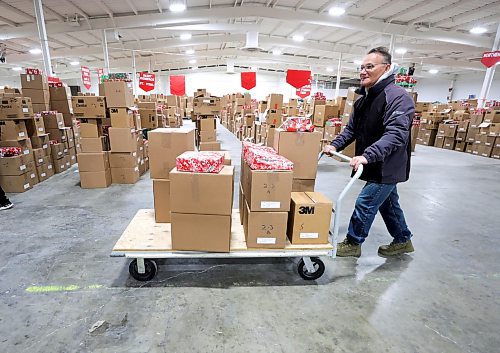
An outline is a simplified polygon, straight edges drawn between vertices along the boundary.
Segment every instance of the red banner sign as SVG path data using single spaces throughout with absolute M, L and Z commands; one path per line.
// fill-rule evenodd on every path
M 500 51 L 496 50 L 498 51 L 486 52 L 484 52 L 481 61 L 482 64 L 489 68 L 500 62 Z
M 98 68 L 100 69 L 97 69 L 98 78 L 98 82 L 99 84 L 102 83 L 102 77 L 104 74 L 104 69 L 102 68 Z
M 154 89 L 155 87 L 155 74 L 151 73 L 144 72 L 140 72 L 139 75 L 139 86 L 143 91 L 148 92 Z
M 246 89 L 249 90 L 255 87 L 256 85 L 256 72 L 241 72 L 241 86 Z
M 309 83 L 301 87 L 296 89 L 296 95 L 303 99 L 307 97 L 311 94 L 311 88 L 312 78 L 310 75 L 309 79 Z
M 60 78 L 52 76 L 48 76 L 47 79 L 49 84 L 61 83 Z
M 91 87 L 91 82 L 90 69 L 87 67 L 83 66 L 81 67 L 82 77 L 82 82 L 86 89 L 90 89 Z
M 311 75 L 311 71 L 305 70 L 287 70 L 286 82 L 298 89 L 308 84 L 310 80 Z
M 170 78 L 170 92 L 172 95 L 183 96 L 185 95 L 185 90 L 186 92 L 185 85 L 185 76 L 183 75 L 171 75 Z

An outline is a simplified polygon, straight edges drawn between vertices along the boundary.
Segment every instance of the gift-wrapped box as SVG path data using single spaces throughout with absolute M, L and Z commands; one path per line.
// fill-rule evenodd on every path
M 1 147 L 0 150 L 0 156 L 1 158 L 6 157 L 11 157 L 18 156 L 22 154 L 22 150 L 21 147 Z
M 249 166 L 253 170 L 293 170 L 293 162 L 284 157 L 277 154 L 275 150 L 269 147 L 256 145 L 248 142 L 244 142 L 243 147 L 243 157 L 245 161 Z
M 282 125 L 282 129 L 289 132 L 313 132 L 315 127 L 309 118 L 297 117 L 289 117 Z
M 203 173 L 219 173 L 222 169 L 224 165 L 224 153 L 215 151 L 201 151 L 197 152 L 193 151 L 185 152 L 176 158 L 176 167 L 178 171 L 190 172 Z

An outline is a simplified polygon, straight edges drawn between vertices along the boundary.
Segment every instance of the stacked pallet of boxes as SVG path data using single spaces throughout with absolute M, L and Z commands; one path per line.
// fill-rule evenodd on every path
M 170 200 L 171 206 L 172 248 L 176 250 L 222 252 L 230 251 L 234 176 L 234 167 L 223 165 L 224 154 L 220 152 L 213 152 L 201 151 L 184 153 L 177 158 L 177 167 L 170 172 L 171 186 Z
M 473 154 L 475 149 L 474 145 L 476 142 L 476 137 L 480 132 L 480 128 L 479 126 L 483 123 L 485 111 L 471 111 L 470 117 L 469 124 L 466 136 L 466 143 L 465 152 Z
M 445 120 L 449 120 L 450 116 L 449 112 L 447 111 L 440 112 L 436 111 L 429 112 L 423 112 L 422 114 L 420 128 L 417 139 L 417 143 L 429 146 L 435 146 L 436 138 L 438 131 L 439 124 Z
M 321 133 L 321 141 L 319 147 L 321 151 L 325 145 L 332 141 L 336 134 L 332 137 L 332 133 L 336 133 L 338 129 L 338 122 L 336 125 L 334 122 L 339 120 L 339 106 L 331 102 L 327 102 L 330 104 L 323 104 L 314 106 L 313 123 L 315 127 L 315 130 Z M 329 123 L 327 126 L 327 121 Z
M 456 110 L 453 115 L 453 119 L 459 123 L 456 129 L 455 140 L 455 145 L 454 150 L 456 151 L 465 152 L 467 144 L 467 133 L 470 123 L 470 115 L 468 110 Z
M 458 124 L 453 120 L 448 121 L 444 121 L 438 125 L 437 133 L 436 136 L 434 146 L 440 148 L 452 150 L 455 148 L 455 139 L 458 128 Z
M 288 159 L 278 155 L 272 148 L 265 146 L 256 146 L 244 141 L 242 150 L 241 173 L 239 188 L 239 197 L 240 219 L 244 229 L 246 241 L 248 248 L 284 248 L 286 244 L 287 222 L 292 190 L 293 174 L 293 164 Z
M 158 106 L 156 101 L 145 101 L 137 103 L 138 108 L 138 112 L 140 116 L 141 124 L 142 129 L 154 129 L 160 127 L 165 127 L 164 122 L 164 117 L 162 113 L 158 113 Z
M 194 99 L 194 114 L 197 118 L 196 122 L 197 128 L 197 137 L 198 147 L 200 151 L 220 151 L 220 143 L 216 138 L 216 122 L 215 115 L 220 113 L 221 108 L 219 99 L 215 97 L 208 97 L 202 96 Z
M 166 96 L 166 109 L 164 109 L 164 113 L 166 117 L 166 123 L 168 127 L 174 128 L 182 126 L 182 120 L 179 113 L 178 112 L 178 96 L 171 95 L 167 95 L 169 96 Z
M 263 132 L 263 138 L 265 141 L 267 146 L 273 146 L 274 141 L 275 129 L 281 125 L 283 121 L 282 111 L 283 105 L 283 95 L 273 93 L 268 96 L 266 100 L 267 104 L 267 107 L 265 115 L 265 128 L 261 127 L 266 131 L 261 131 L 261 135 Z
M 50 143 L 51 154 L 55 172 L 56 174 L 68 170 L 72 163 L 70 151 L 75 152 L 75 146 L 72 129 L 64 126 L 64 119 L 62 114 L 54 111 L 45 111 L 40 114 L 43 119 L 46 135 L 30 137 L 34 148 L 41 148 Z M 75 157 L 73 164 L 77 163 Z
M 155 209 L 155 219 L 157 223 L 169 223 L 171 220 L 170 195 L 170 172 L 176 165 L 176 157 L 187 151 L 195 151 L 195 130 L 188 128 L 159 128 L 149 132 L 148 136 L 149 152 L 150 176 L 153 181 L 154 207 Z
M 26 122 L 33 120 L 33 112 L 30 98 L 19 97 L 18 90 L 13 93 L 6 93 L 1 97 L 0 114 L 0 184 L 5 192 L 23 192 L 30 189 L 39 182 L 35 161 L 30 138 L 26 126 Z
M 140 176 L 139 166 L 143 155 L 143 143 L 141 127 L 141 119 L 137 111 L 137 109 L 133 108 L 134 102 L 133 94 L 131 89 L 125 81 L 104 81 L 104 90 L 106 97 L 106 103 L 111 121 L 111 126 L 108 130 L 110 147 L 109 162 L 111 171 L 112 183 L 117 184 L 134 184 L 139 180 Z
M 39 114 L 35 114 L 34 118 L 26 121 L 27 132 L 32 144 L 33 150 L 33 155 L 37 173 L 39 182 L 43 182 L 55 174 L 55 170 L 52 155 L 52 147 L 49 141 L 49 136 L 46 131 L 44 121 L 46 120 Z
M 49 86 L 47 76 L 40 74 L 21 74 L 21 85 L 23 93 L 23 96 L 31 98 L 32 106 L 34 112 L 39 112 L 46 111 L 50 110 L 50 99 Z
M 288 104 L 287 102 L 286 111 L 286 115 L 289 116 L 298 116 L 299 114 L 298 103 L 297 99 L 294 99 L 290 98 Z
M 499 142 L 500 130 L 500 110 L 493 110 L 485 112 L 483 122 L 479 126 L 479 134 L 476 134 L 475 141 L 472 147 L 472 153 L 478 155 L 485 157 L 491 157 L 494 149 L 500 141 Z M 495 151 L 495 155 L 498 155 L 497 151 Z
M 106 98 L 103 96 L 74 96 L 72 99 L 73 110 L 75 115 L 80 121 L 80 151 L 77 156 L 81 183 L 81 188 L 103 188 L 108 187 L 111 183 L 111 172 L 109 162 L 109 142 L 107 132 L 110 122 L 106 115 Z
M 340 101 L 343 103 L 343 110 L 339 110 L 339 112 L 342 112 L 341 116 L 342 120 L 341 129 L 342 131 L 348 123 L 352 114 L 354 110 L 354 104 L 359 97 L 359 94 L 356 93 L 356 87 L 350 87 L 347 91 L 347 95 L 345 99 Z M 355 157 L 355 142 L 353 142 L 342 151 L 343 154 L 350 157 Z

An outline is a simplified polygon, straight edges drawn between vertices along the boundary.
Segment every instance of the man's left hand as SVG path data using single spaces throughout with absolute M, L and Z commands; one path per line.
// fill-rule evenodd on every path
M 360 164 L 364 164 L 364 165 L 368 164 L 368 163 L 367 159 L 363 156 L 356 156 L 352 158 L 350 162 L 350 166 L 353 167 L 354 171 L 357 171 Z

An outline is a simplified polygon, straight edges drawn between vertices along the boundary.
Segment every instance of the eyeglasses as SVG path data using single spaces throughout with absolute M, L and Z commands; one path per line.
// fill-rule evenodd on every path
M 380 63 L 376 64 L 372 64 L 362 65 L 359 67 L 360 71 L 360 72 L 364 70 L 369 71 L 373 70 L 377 65 L 390 65 L 387 63 Z

